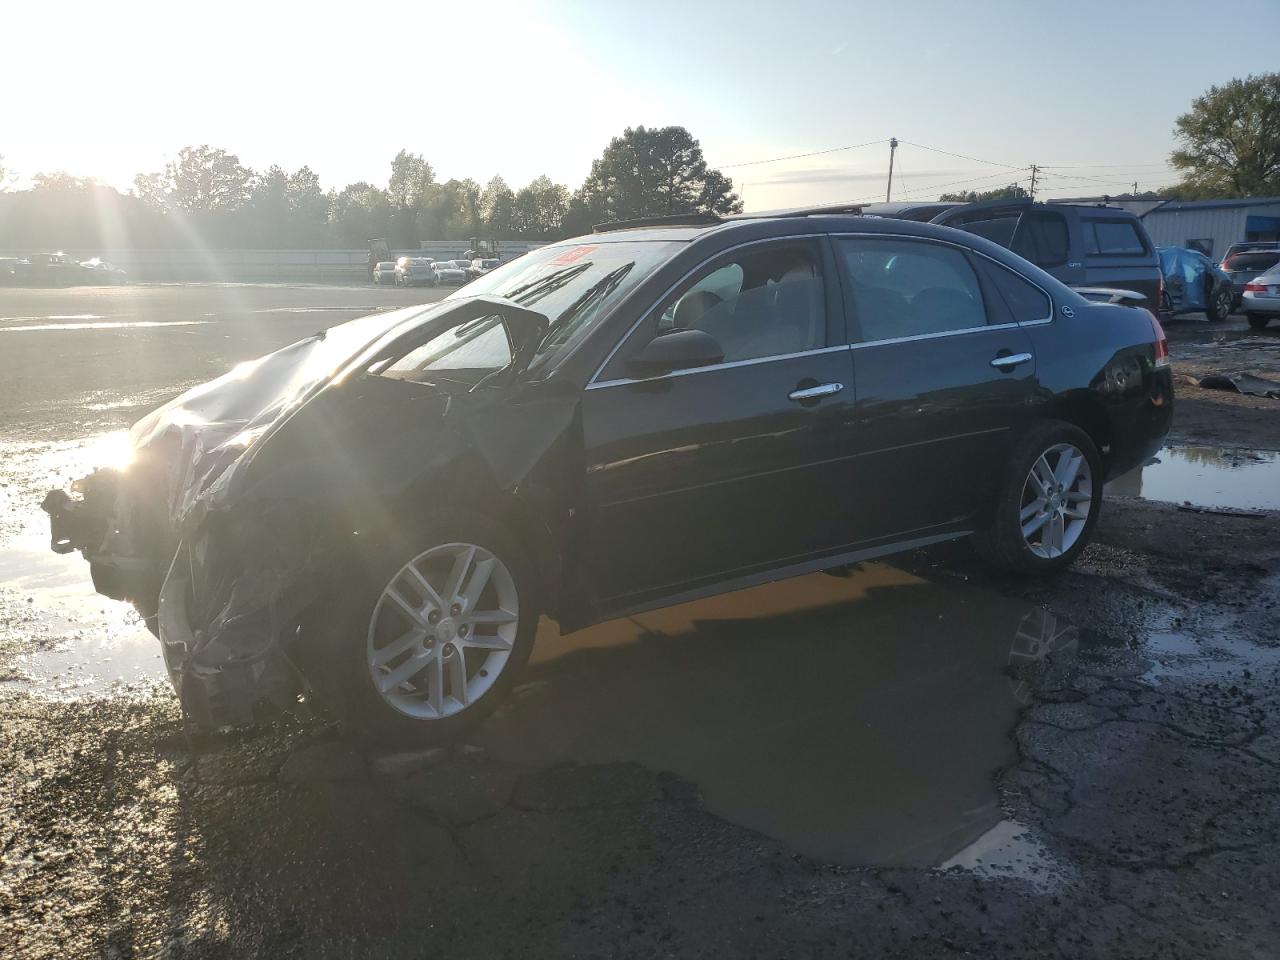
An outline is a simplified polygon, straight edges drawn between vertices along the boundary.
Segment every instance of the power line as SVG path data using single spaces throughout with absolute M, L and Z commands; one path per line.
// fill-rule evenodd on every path
M 856 149 L 889 142 L 889 138 L 884 138 L 879 140 L 798 154 L 776 157 L 768 159 L 721 165 L 718 169 L 732 169 L 765 164 L 789 160 L 799 159 Z
M 1027 164 L 1017 165 L 1004 163 L 952 152 L 901 139 L 900 143 L 913 146 L 936 153 L 966 160 L 1018 170 L 1027 169 Z

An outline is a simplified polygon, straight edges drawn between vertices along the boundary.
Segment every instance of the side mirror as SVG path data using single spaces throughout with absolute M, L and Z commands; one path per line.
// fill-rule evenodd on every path
M 724 358 L 723 348 L 714 337 L 700 330 L 690 328 L 675 330 L 655 337 L 634 357 L 627 362 L 628 370 L 638 377 L 652 377 L 678 370 L 713 365 L 722 362 Z

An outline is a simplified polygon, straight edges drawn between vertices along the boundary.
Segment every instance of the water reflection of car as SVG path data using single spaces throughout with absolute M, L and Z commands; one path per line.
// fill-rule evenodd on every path
M 398 259 L 394 267 L 395 281 L 400 286 L 413 286 L 418 285 L 435 286 L 437 281 L 432 266 L 435 261 L 431 258 L 406 256 Z
M 451 739 L 496 705 L 527 663 L 540 615 L 571 631 L 611 618 L 967 536 L 997 566 L 1030 575 L 1060 572 L 1084 550 L 1098 521 L 1104 480 L 1150 458 L 1168 432 L 1174 408 L 1167 340 L 1148 310 L 1090 302 L 1003 247 L 968 233 L 925 223 L 844 216 L 823 209 L 767 216 L 674 218 L 620 225 L 537 249 L 438 303 L 359 318 L 245 364 L 142 418 L 132 430 L 135 468 L 97 472 L 77 485 L 78 500 L 55 490 L 46 499 L 56 551 L 84 550 L 101 593 L 136 602 L 158 631 L 171 678 L 195 724 L 244 723 L 260 698 L 292 703 L 302 671 L 324 695 L 347 699 L 351 721 L 389 739 Z
M 374 283 L 381 285 L 394 283 L 395 279 L 395 270 L 396 264 L 392 261 L 382 261 L 375 264 L 372 277 Z
M 1221 322 L 1227 318 L 1233 308 L 1234 292 L 1231 278 L 1202 253 L 1188 248 L 1166 247 L 1158 250 L 1164 281 L 1164 311 L 1171 316 L 1203 311 L 1210 322 Z
M 1270 321 L 1280 315 L 1280 264 L 1248 282 L 1243 288 L 1241 307 L 1251 328 L 1257 330 L 1265 328 Z
M 437 261 L 430 267 L 434 271 L 436 283 L 443 285 L 461 286 L 467 283 L 469 278 L 464 270 L 455 265 L 454 261 Z
M 127 282 L 127 276 L 126 271 L 98 257 L 79 262 L 80 268 L 88 272 L 82 277 L 82 282 L 98 284 L 118 284 Z
M 1219 267 L 1229 276 L 1233 286 L 1235 307 L 1240 306 L 1245 285 L 1280 263 L 1280 243 L 1263 244 L 1259 243 L 1235 245 L 1224 258 Z

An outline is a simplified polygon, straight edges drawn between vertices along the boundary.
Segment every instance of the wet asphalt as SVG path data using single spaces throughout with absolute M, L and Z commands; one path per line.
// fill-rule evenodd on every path
M 1095 544 L 1065 577 L 1032 585 L 991 575 L 959 544 L 859 568 L 845 577 L 815 575 L 601 625 L 566 637 L 544 622 L 525 682 L 469 740 L 450 749 L 388 754 L 347 741 L 317 708 L 230 737 L 188 738 L 149 634 L 119 605 L 93 594 L 81 562 L 45 552 L 41 492 L 119 454 L 121 429 L 155 403 L 231 365 L 353 315 L 425 299 L 422 293 L 364 287 L 206 286 L 0 292 L 0 956 L 109 956 L 985 956 L 1275 957 L 1280 951 L 1274 892 L 1280 888 L 1280 602 L 1280 515 L 1218 516 L 1130 498 L 1210 501 L 1220 486 L 1246 506 L 1274 488 L 1247 471 L 1270 470 L 1275 445 L 1175 447 L 1109 502 Z

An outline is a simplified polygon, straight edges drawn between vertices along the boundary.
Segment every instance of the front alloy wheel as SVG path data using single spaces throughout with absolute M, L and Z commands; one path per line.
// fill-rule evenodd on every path
M 365 658 L 373 686 L 386 705 L 409 718 L 433 720 L 457 715 L 484 696 L 499 679 L 511 658 L 520 617 L 520 603 L 514 577 L 503 561 L 485 548 L 471 543 L 446 543 L 423 552 L 400 568 L 383 590 L 370 616 Z

